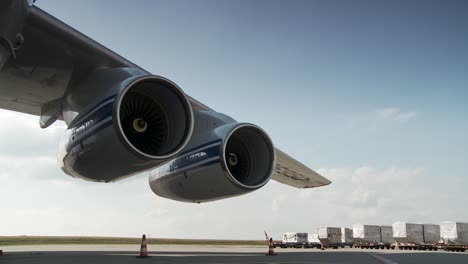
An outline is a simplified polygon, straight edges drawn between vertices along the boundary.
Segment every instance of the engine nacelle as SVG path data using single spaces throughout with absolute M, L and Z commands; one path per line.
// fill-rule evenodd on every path
M 177 155 L 189 142 L 193 129 L 193 113 L 189 102 L 185 95 L 179 87 L 171 81 L 159 76 L 147 75 L 137 69 L 125 68 L 107 69 L 98 71 L 71 91 L 67 97 L 64 105 L 63 116 L 69 127 L 62 141 L 59 158 L 63 165 L 63 170 L 72 176 L 95 181 L 114 181 L 144 171 L 161 164 Z
M 204 133 L 197 134 L 197 127 L 192 139 L 186 149 L 173 160 L 150 172 L 150 177 L 149 181 L 151 189 L 158 195 L 170 199 L 187 202 L 206 202 L 241 195 L 258 189 L 266 184 L 270 179 L 273 173 L 275 165 L 275 150 L 269 136 L 260 128 L 251 124 L 235 122 L 221 125 Z M 208 126 L 212 124 L 217 125 L 213 118 L 200 117 L 197 112 L 196 121 L 200 120 L 199 126 L 204 124 Z

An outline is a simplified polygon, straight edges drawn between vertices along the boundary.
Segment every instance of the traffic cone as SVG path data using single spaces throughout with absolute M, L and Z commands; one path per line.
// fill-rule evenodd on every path
M 265 254 L 271 256 L 273 255 L 277 255 L 274 252 L 274 244 L 272 238 L 270 238 L 268 245 L 269 245 L 269 249 L 267 254 Z
M 146 258 L 150 256 L 148 256 L 147 245 L 146 236 L 144 235 L 143 234 L 142 238 L 140 250 L 139 256 L 135 256 L 138 258 Z
M 322 242 L 321 245 L 321 250 L 325 250 L 324 244 Z

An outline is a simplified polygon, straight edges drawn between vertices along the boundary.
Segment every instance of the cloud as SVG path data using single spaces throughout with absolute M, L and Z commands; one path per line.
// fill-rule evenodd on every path
M 2 168 L 0 171 L 0 178 L 3 178 L 13 180 L 21 178 L 24 179 L 36 178 L 37 179 L 57 179 L 57 177 L 63 174 L 60 169 L 58 165 L 56 157 L 52 156 L 43 155 L 31 156 L 21 156 L 16 154 L 10 155 L 6 155 L 0 152 L 0 168 Z
M 56 156 L 60 140 L 67 126 L 63 122 L 59 121 L 55 123 L 47 129 L 39 129 L 39 117 L 25 114 L 21 114 L 5 110 L 0 110 L 0 119 L 2 123 L 0 127 L 0 150 L 2 155 L 8 154 L 10 156 L 29 156 L 33 157 L 38 156 L 47 156 L 51 157 Z
M 278 213 L 279 210 L 282 202 L 288 200 L 288 194 L 286 193 L 281 193 L 279 194 L 274 196 L 271 203 L 271 208 L 273 212 L 274 213 Z
M 361 129 L 373 131 L 377 131 L 383 128 L 388 129 L 389 126 L 400 125 L 406 124 L 416 119 L 420 114 L 414 111 L 405 111 L 399 108 L 393 107 L 386 107 L 377 109 L 369 110 L 359 113 L 347 114 L 342 116 L 343 120 L 348 128 L 355 130 L 357 129 Z
M 422 181 L 425 172 L 424 168 L 417 167 L 413 168 L 394 167 L 380 168 L 369 166 L 362 166 L 354 168 L 350 167 L 338 168 L 321 168 L 317 172 L 333 181 L 331 185 L 315 189 L 302 190 L 299 194 L 291 192 L 288 200 L 281 201 L 281 207 L 277 209 L 278 216 L 287 211 L 301 212 L 301 208 L 313 208 L 313 218 L 308 222 L 316 227 L 323 226 L 351 226 L 355 223 L 384 224 L 390 224 L 399 220 L 425 221 L 420 218 L 423 214 L 418 203 L 409 203 L 408 201 L 416 201 L 431 196 L 427 192 L 427 187 L 430 183 Z M 299 214 L 296 218 L 310 218 L 307 213 Z
M 375 111 L 376 115 L 379 120 L 396 121 L 406 122 L 416 117 L 416 113 L 414 112 L 404 112 L 402 111 L 398 108 L 393 108 L 389 107 L 391 108 L 386 108 L 378 109 Z

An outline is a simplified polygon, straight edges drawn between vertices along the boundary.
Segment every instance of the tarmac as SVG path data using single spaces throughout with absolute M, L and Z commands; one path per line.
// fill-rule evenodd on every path
M 208 263 L 237 264 L 246 263 L 253 264 L 282 263 L 286 264 L 323 263 L 333 264 L 338 263 L 380 264 L 411 263 L 468 263 L 468 253 L 437 251 L 368 250 L 351 248 L 329 249 L 322 251 L 318 249 L 275 249 L 276 256 L 267 256 L 268 247 L 248 246 L 198 246 L 176 245 L 156 245 L 150 244 L 148 247 L 150 258 L 141 259 L 136 257 L 139 251 L 139 245 L 71 245 L 17 246 L 1 246 L 4 255 L 0 257 L 0 263 L 33 263 L 46 264 L 65 263 L 69 264 L 80 263 L 92 264 L 97 263 L 111 263 L 115 264 L 126 263 Z

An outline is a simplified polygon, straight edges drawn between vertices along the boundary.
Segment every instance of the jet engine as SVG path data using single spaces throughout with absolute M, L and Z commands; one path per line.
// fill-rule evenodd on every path
M 260 128 L 252 124 L 232 122 L 234 123 L 223 124 L 205 133 L 195 133 L 192 140 L 183 152 L 174 159 L 158 168 L 151 171 L 149 181 L 151 189 L 158 195 L 170 199 L 187 202 L 206 202 L 241 195 L 258 189 L 266 184 L 272 176 L 275 166 L 275 149 L 268 135 Z M 208 116 L 208 122 L 201 121 L 198 126 L 208 125 L 212 124 L 216 125 L 218 121 L 212 122 L 214 119 Z M 204 120 L 198 113 L 195 119 Z
M 65 172 L 75 177 L 96 181 L 114 181 L 162 164 L 177 155 L 187 144 L 190 140 L 193 128 L 193 113 L 189 102 L 182 90 L 175 84 L 169 80 L 158 76 L 144 74 L 134 69 L 120 68 L 98 71 L 76 88 L 79 92 L 71 91 L 67 97 L 63 112 L 63 116 L 69 127 L 62 142 L 60 158 Z

